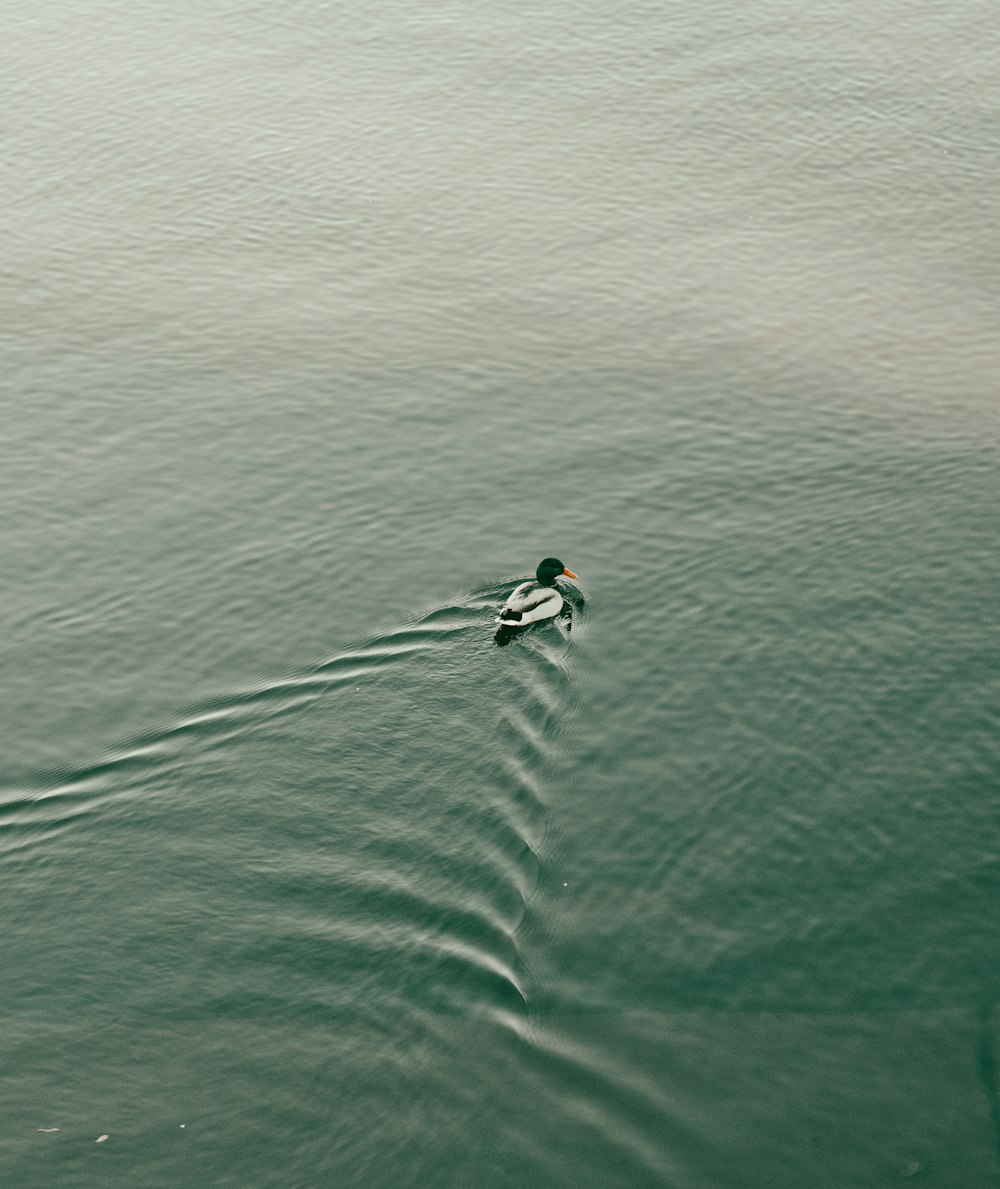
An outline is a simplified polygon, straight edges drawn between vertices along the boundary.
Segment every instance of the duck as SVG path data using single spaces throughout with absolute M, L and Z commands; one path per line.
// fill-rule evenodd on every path
M 566 610 L 572 612 L 556 582 L 557 578 L 565 576 L 576 581 L 579 576 L 567 568 L 559 559 L 549 557 L 542 560 L 536 569 L 535 580 L 521 583 L 510 593 L 497 618 L 498 629 L 495 638 L 498 643 L 506 643 L 515 630 L 559 616 Z

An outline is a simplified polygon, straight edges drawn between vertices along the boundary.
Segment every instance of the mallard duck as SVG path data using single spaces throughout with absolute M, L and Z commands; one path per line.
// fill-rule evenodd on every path
M 501 642 L 501 636 L 509 637 L 513 630 L 559 616 L 567 605 L 555 579 L 563 576 L 573 579 L 579 577 L 557 559 L 550 557 L 543 560 L 537 567 L 535 580 L 521 583 L 510 593 L 497 618 L 497 641 Z

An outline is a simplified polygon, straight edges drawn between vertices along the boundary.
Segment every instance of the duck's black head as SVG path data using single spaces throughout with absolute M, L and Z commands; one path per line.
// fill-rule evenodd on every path
M 577 578 L 576 574 L 564 567 L 563 563 L 555 558 L 550 557 L 543 560 L 536 569 L 536 579 L 542 586 L 554 586 L 556 578 L 564 575 L 571 578 Z

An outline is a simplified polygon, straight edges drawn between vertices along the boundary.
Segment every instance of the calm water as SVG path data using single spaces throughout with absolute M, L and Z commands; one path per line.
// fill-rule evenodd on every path
M 1 803 L 0 1172 L 7 1186 L 614 1187 L 990 1186 L 1000 1181 L 1000 774 L 997 588 L 1000 75 L 995 11 L 981 3 L 704 4 L 458 3 L 13 0 L 5 19 L 0 574 Z M 507 590 L 553 552 L 579 573 L 589 606 L 569 640 L 545 627 L 502 651 L 490 645 L 494 613 Z

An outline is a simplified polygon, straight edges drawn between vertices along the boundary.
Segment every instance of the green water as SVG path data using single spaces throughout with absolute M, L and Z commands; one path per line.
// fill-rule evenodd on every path
M 0 1175 L 11 1186 L 675 1186 L 681 1189 L 919 1184 L 974 1189 L 1000 1181 L 998 890 L 998 468 L 995 218 L 1000 93 L 995 23 L 981 5 L 792 6 L 520 4 L 205 6 L 46 2 L 12 7 L 3 51 L 7 170 L 0 211 L 4 239 L 0 843 Z M 578 573 L 588 604 L 569 638 L 544 626 L 503 650 L 491 646 L 495 612 L 508 591 L 552 552 Z

